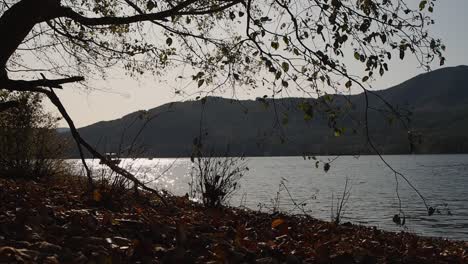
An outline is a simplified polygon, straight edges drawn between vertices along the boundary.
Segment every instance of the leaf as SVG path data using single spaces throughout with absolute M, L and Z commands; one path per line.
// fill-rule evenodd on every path
M 427 3 L 427 0 L 424 0 L 419 3 L 419 8 L 421 12 L 425 7 Z
M 351 80 L 348 80 L 345 85 L 345 87 L 349 89 L 352 85 L 352 84 Z
M 365 56 L 361 54 L 360 56 L 360 60 L 361 62 L 365 62 L 366 58 Z
M 384 43 L 385 45 L 387 38 L 385 34 L 383 32 L 380 36 L 382 43 Z
M 340 129 L 335 129 L 334 134 L 335 137 L 340 137 L 342 133 Z
M 329 163 L 325 163 L 324 166 L 324 171 L 327 172 L 328 172 L 330 168 L 330 164 Z
M 433 207 L 429 207 L 428 210 L 428 215 L 431 216 L 434 214 L 435 210 Z
M 283 42 L 287 45 L 289 45 L 289 40 L 287 36 L 283 36 Z
M 285 223 L 285 221 L 283 219 L 279 218 L 274 220 L 273 220 L 271 224 L 271 228 L 276 228 L 281 225 Z
M 99 191 L 100 190 L 94 190 L 93 195 L 93 200 L 97 202 L 98 202 L 102 200 L 102 196 Z
M 401 225 L 401 217 L 397 214 L 395 214 L 392 219 L 393 222 L 398 225 Z
M 317 32 L 318 34 L 322 34 L 322 31 L 324 27 L 324 26 L 320 24 L 318 25 L 317 26 Z
M 287 81 L 283 80 L 282 79 L 282 83 L 281 81 L 283 87 L 287 88 L 289 85 Z
M 205 80 L 204 79 L 200 79 L 198 82 L 198 87 L 200 87 L 204 84 Z
M 204 72 L 198 72 L 197 74 L 192 76 L 192 79 L 195 80 L 196 80 L 204 76 Z
M 275 75 L 275 79 L 277 80 L 280 79 L 282 72 L 281 71 L 277 71 Z
M 369 77 L 368 76 L 364 76 L 362 80 L 364 82 L 368 81 Z
M 276 51 L 279 47 L 279 43 L 277 42 L 271 42 L 271 47 L 275 49 Z
M 289 69 L 289 63 L 287 62 L 283 62 L 282 64 L 282 68 L 286 73 Z
M 169 46 L 171 46 L 173 41 L 172 38 L 171 39 L 170 37 L 166 39 L 166 44 Z
M 445 59 L 446 61 L 445 57 L 441 57 L 443 58 L 440 58 L 440 66 L 443 66 L 445 63 Z
M 360 60 L 360 54 L 357 52 L 354 53 L 354 57 L 356 60 Z
M 234 12 L 231 11 L 229 14 L 230 19 L 233 20 L 237 17 L 235 15 Z
M 156 8 L 156 3 L 150 0 L 151 1 L 148 1 L 146 6 L 149 11 L 151 11 L 155 6 Z

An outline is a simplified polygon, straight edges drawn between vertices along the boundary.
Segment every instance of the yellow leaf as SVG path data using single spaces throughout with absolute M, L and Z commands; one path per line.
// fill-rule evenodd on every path
M 273 220 L 271 226 L 273 228 L 275 228 L 283 224 L 284 223 L 286 222 L 282 219 L 278 218 L 278 219 Z
M 101 201 L 102 197 L 102 196 L 98 190 L 94 190 L 93 195 L 93 199 L 97 202 Z

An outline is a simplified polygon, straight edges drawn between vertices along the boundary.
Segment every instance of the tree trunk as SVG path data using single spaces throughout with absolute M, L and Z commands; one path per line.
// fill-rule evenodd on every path
M 9 59 L 17 49 L 18 47 L 31 31 L 36 24 L 49 20 L 54 18 L 60 9 L 60 0 L 22 0 L 9 8 L 0 18 L 0 38 L 2 38 L 0 52 L 0 78 L 5 78 L 6 73 L 5 71 L 6 65 Z
M 58 109 L 69 125 L 72 130 L 72 134 L 76 141 L 80 152 L 83 145 L 88 151 L 101 160 L 110 168 L 115 172 L 132 181 L 143 189 L 151 192 L 157 195 L 165 205 L 167 204 L 164 198 L 155 190 L 148 187 L 136 178 L 133 174 L 109 161 L 102 155 L 89 145 L 86 141 L 82 139 L 75 127 L 72 120 L 66 111 L 61 102 L 54 92 L 40 87 L 59 88 L 61 84 L 73 82 L 82 81 L 84 77 L 74 77 L 51 80 L 35 80 L 31 81 L 17 80 L 9 80 L 6 69 L 7 62 L 32 30 L 36 24 L 54 19 L 55 18 L 66 15 L 66 9 L 62 7 L 59 0 L 22 0 L 7 9 L 0 18 L 0 90 L 4 89 L 18 91 L 28 91 L 39 92 L 47 95 L 51 101 Z M 0 110 L 4 108 L 13 107 L 12 103 L 0 104 Z M 88 176 L 91 182 L 91 175 L 85 161 L 82 155 L 83 163 L 88 172 Z M 78 15 L 76 12 L 70 15 Z

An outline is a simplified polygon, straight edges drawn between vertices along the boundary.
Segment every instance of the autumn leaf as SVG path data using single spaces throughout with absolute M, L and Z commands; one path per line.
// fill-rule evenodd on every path
M 102 196 L 100 192 L 98 191 L 100 190 L 94 190 L 93 195 L 93 199 L 94 201 L 99 202 L 102 200 Z
M 271 224 L 271 228 L 276 228 L 281 225 L 285 223 L 285 221 L 283 219 L 279 218 L 274 220 L 273 220 Z

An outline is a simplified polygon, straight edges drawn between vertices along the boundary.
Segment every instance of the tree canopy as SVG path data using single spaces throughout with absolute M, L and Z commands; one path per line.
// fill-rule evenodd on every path
M 114 1 L 23 0 L 19 1 L 4 1 L 0 5 L 0 33 L 3 39 L 0 54 L 0 67 L 6 76 L 26 76 L 33 79 L 36 74 L 25 74 L 34 71 L 46 72 L 51 76 L 68 78 L 47 85 L 56 86 L 63 82 L 83 80 L 79 78 L 68 79 L 71 75 L 84 77 L 98 72 L 104 74 L 108 67 L 117 65 L 136 75 L 149 71 L 164 75 L 169 69 L 179 66 L 187 67 L 187 76 L 180 77 L 193 79 L 199 86 L 242 85 L 253 87 L 260 85 L 276 86 L 276 92 L 283 88 L 294 87 L 311 94 L 321 93 L 323 86 L 329 86 L 339 91 L 348 90 L 355 81 L 364 82 L 371 78 L 376 78 L 388 71 L 388 62 L 394 57 L 404 59 L 408 53 L 414 54 L 421 65 L 426 66 L 436 58 L 443 64 L 444 59 L 441 52 L 444 48 L 440 41 L 431 37 L 428 32 L 429 26 L 434 23 L 428 15 L 434 10 L 434 1 L 381 0 L 294 0 L 260 0 L 176 1 L 128 0 Z M 349 71 L 343 60 L 353 57 L 361 63 L 366 76 L 351 75 L 362 71 Z M 44 81 L 15 83 L 14 87 L 3 82 L 2 88 L 18 89 L 44 86 Z
M 50 177 L 64 172 L 64 167 L 63 160 L 59 159 L 63 154 L 67 144 L 65 140 L 59 137 L 56 131 L 56 124 L 59 120 L 51 114 L 45 111 L 41 103 L 44 96 L 42 94 L 26 92 L 20 93 L 16 92 L 10 93 L 3 91 L 0 94 L 0 102 L 15 101 L 17 105 L 5 111 L 0 112 L 0 174 L 4 177 L 37 179 L 43 177 Z

